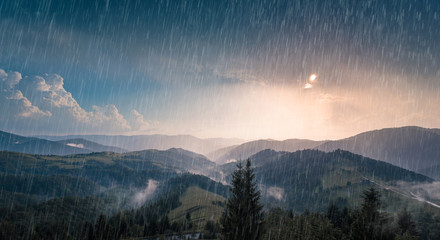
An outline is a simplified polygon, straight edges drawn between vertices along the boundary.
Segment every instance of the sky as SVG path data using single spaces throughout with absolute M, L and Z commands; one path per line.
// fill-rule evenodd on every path
M 203 138 L 218 137 L 230 137 L 246 139 L 269 138 L 274 139 L 303 138 L 319 140 L 344 138 L 367 130 L 413 125 L 440 129 L 440 2 L 436 0 L 345 1 L 306 0 L 290 1 L 257 0 L 247 1 L 206 0 L 196 1 L 161 1 L 123 0 L 119 1 L 2 0 L 0 6 L 0 130 L 26 135 L 46 134 L 51 135 L 78 134 L 136 135 L 141 134 L 188 134 Z

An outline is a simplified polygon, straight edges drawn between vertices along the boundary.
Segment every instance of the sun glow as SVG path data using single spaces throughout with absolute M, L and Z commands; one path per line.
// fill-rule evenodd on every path
M 316 74 L 312 74 L 311 76 L 310 74 L 309 80 L 310 82 L 314 82 L 316 80 L 317 76 Z

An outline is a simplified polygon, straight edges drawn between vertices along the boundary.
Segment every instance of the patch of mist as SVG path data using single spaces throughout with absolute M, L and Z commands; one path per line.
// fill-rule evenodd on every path
M 148 182 L 148 184 L 146 188 L 140 191 L 135 193 L 133 199 L 132 203 L 135 207 L 139 207 L 143 205 L 147 200 L 152 199 L 156 190 L 158 186 L 158 181 L 152 180 L 154 179 L 149 179 Z
M 269 187 L 266 192 L 268 197 L 272 197 L 280 201 L 281 201 L 285 198 L 284 197 L 285 192 L 283 188 L 277 187 Z
M 424 202 L 435 207 L 440 208 L 440 205 L 436 204 L 421 197 L 411 192 L 410 193 L 412 198 L 418 201 L 423 202 Z
M 259 188 L 264 198 L 271 198 L 275 199 L 279 201 L 284 201 L 284 198 L 285 192 L 284 188 L 279 187 L 275 186 L 267 186 L 263 184 L 258 184 L 258 188 Z
M 65 145 L 78 148 L 84 148 L 84 145 L 82 144 L 68 143 Z
M 436 200 L 440 200 L 440 184 L 439 180 L 431 183 L 419 183 L 419 184 L 404 182 L 398 182 L 397 185 L 402 189 L 408 190 L 409 191 L 413 194 L 421 198 L 425 199 Z
M 208 175 L 203 172 L 198 170 L 190 169 L 187 171 L 192 174 L 199 175 Z
M 220 170 L 219 172 L 218 170 L 218 174 L 219 174 L 218 178 L 215 178 L 215 181 L 222 183 L 224 185 L 228 185 L 228 183 L 226 181 L 226 176 L 224 172 Z
M 230 163 L 237 162 L 237 160 L 235 159 L 230 159 L 225 162 L 226 163 Z

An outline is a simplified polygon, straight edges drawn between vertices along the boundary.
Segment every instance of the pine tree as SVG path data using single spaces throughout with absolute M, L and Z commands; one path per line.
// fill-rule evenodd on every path
M 400 234 L 400 235 L 404 235 L 405 233 L 408 235 L 412 236 L 416 236 L 417 234 L 416 225 L 412 218 L 411 212 L 410 214 L 405 206 L 402 212 L 399 213 L 397 222 Z
M 101 239 L 99 240 L 106 239 L 107 239 L 108 228 L 107 221 L 105 215 L 101 214 L 100 215 L 95 225 L 95 239 Z
M 327 209 L 326 217 L 328 218 L 335 228 L 341 228 L 342 222 L 341 214 L 339 209 L 332 201 L 331 203 Z
M 149 236 L 153 236 L 157 234 L 159 230 L 158 231 L 159 225 L 158 227 L 156 216 L 154 216 L 149 219 L 148 232 L 148 234 Z
M 245 214 L 246 212 L 247 221 L 245 227 L 245 231 L 249 237 L 242 239 L 259 239 L 261 235 L 262 229 L 261 229 L 264 217 L 263 214 L 263 207 L 260 203 L 261 194 L 256 185 L 255 180 L 255 175 L 251 166 L 251 161 L 248 159 L 246 163 L 246 166 L 244 170 L 244 174 L 245 196 L 247 200 L 246 204 L 247 208 Z
M 243 176 L 243 167 L 240 161 L 237 165 L 237 169 L 233 172 L 232 177 L 232 186 L 230 189 L 231 195 L 228 199 L 226 206 L 226 209 L 220 221 L 221 225 L 221 239 L 226 240 L 232 240 L 239 239 L 238 227 L 241 226 L 241 216 L 243 215 L 243 211 L 241 202 L 244 198 Z
M 92 240 L 95 239 L 94 231 L 94 227 L 93 224 L 87 221 L 84 225 L 82 229 L 82 231 L 80 239 L 88 240 Z M 0 239 L 4 239 L 6 238 L 2 238 Z
M 372 187 L 367 190 L 363 192 L 363 202 L 360 210 L 355 213 L 355 218 L 352 227 L 351 238 L 354 239 L 372 240 L 377 239 L 386 239 L 386 235 L 390 235 L 386 229 L 390 219 L 385 213 L 380 212 L 381 207 L 380 194 L 375 188 Z
M 249 158 L 244 169 L 241 163 L 238 163 L 237 167 L 232 176 L 232 186 L 230 190 L 232 195 L 228 200 L 226 208 L 221 220 L 221 238 L 231 240 L 239 239 L 242 240 L 251 240 L 260 239 L 262 234 L 263 214 L 263 207 L 260 203 L 261 194 L 258 190 L 255 181 L 255 176 Z

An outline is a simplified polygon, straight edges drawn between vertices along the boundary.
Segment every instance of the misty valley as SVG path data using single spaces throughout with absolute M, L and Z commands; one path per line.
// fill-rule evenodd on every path
M 139 145 L 144 144 L 147 150 L 129 151 L 130 140 L 118 141 L 119 136 L 65 136 L 61 139 L 28 137 L 2 132 L 0 136 L 0 167 L 1 239 L 216 239 L 222 237 L 222 218 L 234 193 L 234 177 L 239 163 L 244 164 L 248 158 L 254 177 L 255 190 L 259 192 L 262 216 L 260 237 L 264 239 L 355 239 L 366 236 L 370 239 L 435 239 L 439 237 L 440 215 L 440 201 L 438 165 L 440 150 L 440 137 L 438 129 L 428 129 L 416 127 L 403 127 L 366 132 L 346 139 L 320 142 L 295 139 L 283 141 L 267 140 L 249 141 L 237 145 L 233 139 L 230 146 L 225 146 L 229 140 L 198 139 L 190 136 L 160 136 L 162 146 L 155 141 L 159 136 L 135 136 Z M 363 216 L 368 193 L 377 197 L 377 218 L 369 225 L 359 223 Z M 104 145 L 112 142 L 120 144 L 113 146 Z M 184 146 L 200 153 L 185 150 Z M 151 145 L 157 149 L 149 149 Z

